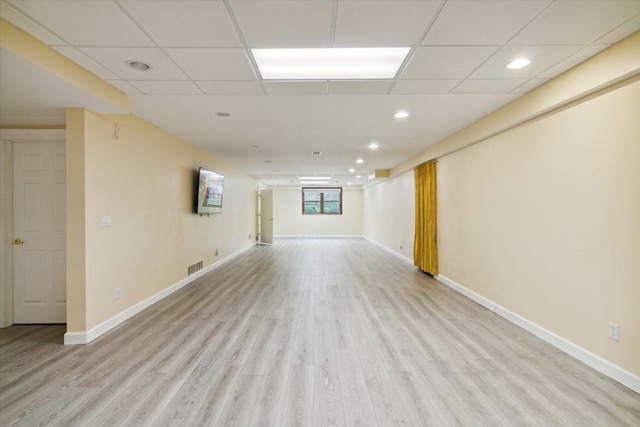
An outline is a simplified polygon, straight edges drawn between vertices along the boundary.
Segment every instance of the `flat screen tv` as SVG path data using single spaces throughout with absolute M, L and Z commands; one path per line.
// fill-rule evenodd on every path
M 200 166 L 198 176 L 198 188 L 196 213 L 201 214 L 213 214 L 222 212 L 222 208 L 224 184 L 224 176 Z

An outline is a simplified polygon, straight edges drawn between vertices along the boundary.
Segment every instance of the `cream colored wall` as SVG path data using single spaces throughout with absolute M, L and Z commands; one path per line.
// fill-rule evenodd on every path
M 640 32 L 446 139 L 393 169 L 390 185 L 365 188 L 365 236 L 389 247 L 396 244 L 391 238 L 397 227 L 396 222 L 383 221 L 397 205 L 390 205 L 387 213 L 377 213 L 369 206 L 382 199 L 398 197 L 393 182 L 424 161 L 438 158 L 438 235 L 440 274 L 522 318 L 637 376 L 640 371 L 640 179 Z M 619 324 L 619 342 L 608 339 L 608 322 Z M 402 199 L 413 208 L 413 194 L 406 193 Z
M 343 215 L 302 215 L 302 205 L 301 186 L 283 186 L 281 187 L 273 187 L 274 221 L 274 236 L 279 237 L 312 236 L 363 236 L 362 191 L 359 187 L 343 187 Z
M 83 139 L 84 158 L 75 160 L 85 162 L 81 172 L 76 168 L 75 173 L 84 173 L 84 213 L 76 212 L 81 217 L 76 225 L 73 217 L 69 217 L 70 235 L 84 233 L 86 324 L 77 326 L 75 316 L 69 316 L 68 332 L 88 330 L 187 277 L 187 266 L 203 259 L 205 268 L 255 243 L 257 182 L 206 153 L 132 115 L 101 116 L 85 110 L 72 111 L 68 114 L 82 114 L 85 121 L 69 120 L 67 124 L 68 135 L 81 131 L 77 127 L 84 126 Z M 200 165 L 225 175 L 225 190 L 222 215 L 200 216 L 193 213 L 195 173 Z M 73 294 L 80 285 L 73 285 L 82 275 L 82 248 L 69 250 L 69 279 Z M 100 216 L 111 216 L 112 227 L 100 227 Z M 113 137 L 116 124 L 119 129 L 117 142 Z M 115 299 L 116 287 L 120 289 L 121 299 Z M 83 195 L 74 194 L 78 199 Z
M 440 274 L 456 282 L 556 334 L 638 375 L 640 371 L 640 124 L 640 81 L 510 131 L 441 159 L 438 164 L 438 234 Z M 619 324 L 619 342 L 608 339 L 608 322 Z
M 415 184 L 413 171 L 411 170 L 392 178 L 381 182 L 365 189 L 363 194 L 364 216 L 364 235 L 369 239 L 397 253 L 408 260 L 413 260 L 413 248 L 415 215 L 414 194 Z

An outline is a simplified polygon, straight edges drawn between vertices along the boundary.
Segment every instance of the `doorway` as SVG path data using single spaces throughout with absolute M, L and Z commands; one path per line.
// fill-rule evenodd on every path
M 2 239 L 2 253 L 0 262 L 0 327 L 6 327 L 16 323 L 66 323 L 66 214 L 66 188 L 65 129 L 33 130 L 22 130 L 1 129 L 0 134 L 0 195 L 2 207 L 2 218 L 0 222 L 0 235 Z

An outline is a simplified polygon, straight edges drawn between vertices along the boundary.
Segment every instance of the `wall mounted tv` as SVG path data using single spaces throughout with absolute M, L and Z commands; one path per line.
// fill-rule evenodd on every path
M 200 166 L 198 176 L 198 188 L 196 213 L 201 214 L 213 214 L 222 212 L 222 208 L 224 184 L 224 176 Z

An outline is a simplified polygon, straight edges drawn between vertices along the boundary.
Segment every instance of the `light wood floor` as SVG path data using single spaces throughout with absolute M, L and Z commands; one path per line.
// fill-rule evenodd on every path
M 275 247 L 256 247 L 124 323 L 100 339 L 84 346 L 62 346 L 65 326 L 14 326 L 0 331 L 0 426 L 24 425 L 117 426 L 121 425 L 178 426 L 317 426 L 332 425 L 355 426 L 640 426 L 640 396 L 550 346 L 365 241 L 357 239 L 292 239 L 277 241 Z

